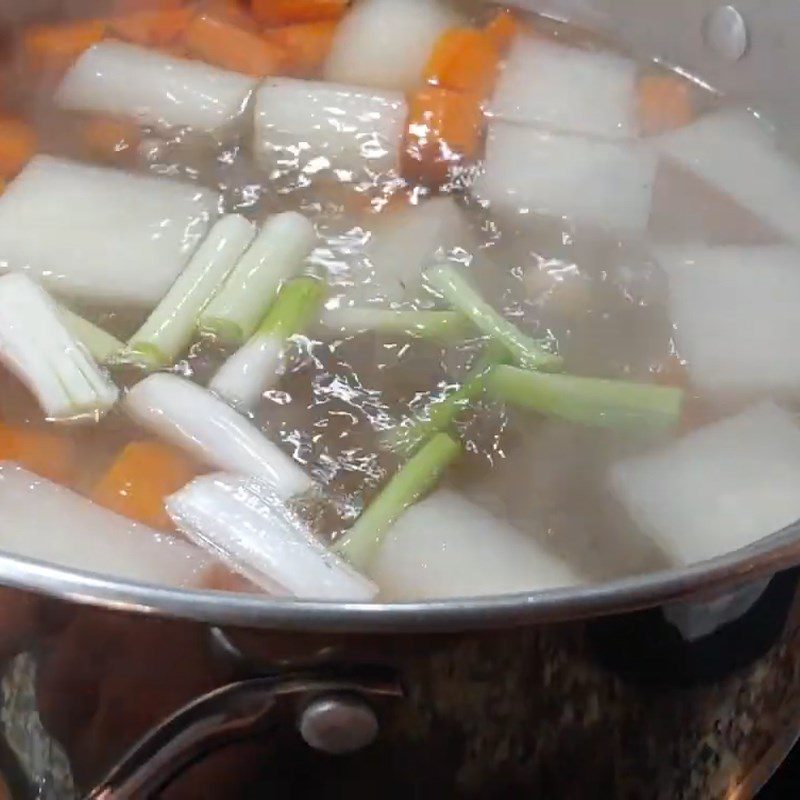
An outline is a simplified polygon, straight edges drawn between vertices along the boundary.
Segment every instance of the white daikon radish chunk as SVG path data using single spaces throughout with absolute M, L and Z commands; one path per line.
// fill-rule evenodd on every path
M 450 491 L 441 490 L 408 509 L 389 531 L 372 565 L 371 576 L 380 588 L 382 600 L 412 600 L 480 596 L 539 591 L 579 584 L 582 580 L 570 567 L 548 552 L 532 538 L 509 526 L 479 506 Z
M 377 594 L 377 587 L 323 545 L 308 527 L 267 485 L 255 479 L 234 475 L 219 474 L 198 478 L 167 500 L 167 509 L 174 522 L 189 538 L 227 563 L 232 568 L 269 593 L 280 596 L 293 596 L 305 599 L 339 601 L 369 601 Z
M 700 118 L 691 125 L 650 140 L 658 151 L 725 193 L 754 215 L 791 240 L 800 242 L 800 165 L 778 150 L 772 131 L 748 112 L 740 109 L 719 111 Z
M 127 173 L 46 156 L 36 156 L 0 197 L 0 271 L 23 270 L 57 294 L 98 303 L 122 305 L 154 306 L 169 289 L 218 213 L 219 195 L 207 189 L 167 179 Z
M 356 284 L 347 296 L 354 301 L 368 300 L 372 302 L 380 300 L 387 304 L 399 304 L 431 297 L 423 288 L 423 271 L 456 247 L 468 248 L 473 244 L 465 221 L 454 200 L 447 196 L 426 201 L 417 206 L 410 206 L 394 211 L 375 224 L 365 249 L 369 274 L 352 276 Z
M 386 173 L 397 169 L 407 109 L 404 97 L 400 92 L 381 92 L 367 88 L 285 78 L 267 78 L 256 93 L 255 148 L 261 164 L 275 176 L 300 171 L 308 178 L 327 170 L 334 170 L 341 181 L 358 180 L 366 173 L 372 175 Z
M 489 128 L 484 174 L 477 180 L 473 191 L 479 199 L 502 213 L 537 214 L 563 218 L 623 235 L 634 236 L 645 231 L 649 220 L 657 158 L 647 146 L 631 142 L 620 144 L 572 135 L 565 135 L 496 121 Z
M 799 394 L 800 388 L 800 313 L 800 250 L 789 246 L 774 245 L 751 247 L 725 246 L 656 249 L 656 258 L 668 273 L 671 318 L 677 329 L 678 350 L 687 363 L 692 383 L 704 393 L 730 396 L 778 393 Z
M 636 109 L 637 65 L 635 61 L 609 52 L 593 52 L 546 41 L 540 37 L 520 36 L 515 40 L 490 105 L 490 113 L 503 120 L 539 125 L 560 130 L 607 137 L 631 137 L 637 134 Z
M 422 83 L 424 68 L 439 37 L 444 31 L 459 24 L 459 18 L 443 0 L 358 0 L 338 27 L 324 70 L 325 80 L 404 91 L 412 90 Z
M 66 75 L 56 94 L 56 103 L 63 108 L 129 117 L 143 125 L 164 127 L 184 126 L 203 131 L 211 131 L 233 120 L 243 113 L 249 97 L 258 82 L 255 78 L 217 68 L 201 62 L 176 58 L 150 49 L 113 41 L 105 41 L 94 46 L 84 53 Z
M 67 328 L 60 309 L 41 287 L 22 273 L 13 273 L 0 278 L 0 362 L 23 382 L 35 396 L 48 418 L 66 420 L 87 417 L 99 418 L 115 404 L 118 398 L 118 389 L 99 368 L 88 351 Z
M 613 490 L 643 533 L 652 538 L 677 565 L 685 565 L 713 558 L 743 548 L 800 520 L 800 431 L 791 415 L 771 402 L 763 402 L 737 415 L 707 426 L 647 455 L 623 461 L 612 468 L 611 479 Z
M 203 586 L 215 561 L 193 546 L 116 514 L 67 489 L 38 476 L 9 461 L 0 464 L 0 506 L 3 510 L 3 523 L 0 527 L 0 551 L 17 556 L 45 562 L 64 568 L 80 570 L 133 581 L 190 588 Z
M 135 386 L 125 398 L 125 410 L 141 426 L 205 463 L 227 471 L 260 477 L 283 499 L 302 493 L 313 487 L 313 482 L 298 465 L 276 445 L 269 441 L 255 425 L 205 389 L 186 379 L 167 373 L 156 373 Z

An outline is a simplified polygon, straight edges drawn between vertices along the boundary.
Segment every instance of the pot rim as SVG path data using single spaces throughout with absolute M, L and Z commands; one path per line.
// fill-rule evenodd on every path
M 694 600 L 700 602 L 734 588 L 800 565 L 800 521 L 745 548 L 699 564 L 598 583 L 541 592 L 496 596 L 395 603 L 341 603 L 269 598 L 261 595 L 178 589 L 111 578 L 0 553 L 0 586 L 36 593 L 50 598 L 111 610 L 225 626 L 303 632 L 378 633 L 452 632 L 562 622 L 646 609 L 669 603 Z

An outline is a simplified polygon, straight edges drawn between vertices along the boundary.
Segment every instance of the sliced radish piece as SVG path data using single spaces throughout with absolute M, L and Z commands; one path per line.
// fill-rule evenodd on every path
M 23 270 L 57 294 L 99 303 L 154 307 L 169 289 L 217 216 L 220 199 L 218 193 L 187 183 L 92 166 L 49 156 L 36 156 L 0 197 L 0 271 Z
M 210 131 L 232 121 L 242 114 L 257 80 L 248 76 L 223 70 L 200 62 L 171 57 L 148 48 L 112 41 L 104 41 L 85 52 L 66 75 L 56 95 L 56 103 L 63 108 L 130 117 L 141 124 L 164 127 L 185 126 L 203 131 Z
M 132 581 L 191 588 L 202 587 L 210 578 L 214 560 L 195 547 L 120 516 L 67 489 L 38 476 L 9 461 L 0 464 L 0 505 L 3 509 L 3 524 L 0 528 L 0 550 L 12 555 L 49 563 L 62 568 L 80 570 Z
M 422 82 L 424 68 L 440 35 L 446 30 L 459 24 L 460 18 L 441 0 L 358 0 L 338 27 L 324 71 L 326 80 L 403 91 L 413 90 Z
M 670 248 L 656 249 L 656 258 L 668 273 L 671 318 L 677 329 L 678 350 L 687 363 L 691 382 L 704 393 L 725 396 L 770 394 L 774 392 L 800 394 L 800 314 L 800 250 L 789 245 L 748 247 L 735 246 Z
M 800 166 L 778 149 L 773 132 L 748 111 L 727 109 L 704 116 L 688 126 L 652 139 L 653 146 L 665 156 L 725 193 L 745 209 L 791 240 L 800 242 Z
M 379 585 L 382 599 L 399 601 L 482 596 L 524 592 L 534 592 L 580 584 L 582 580 L 569 566 L 550 553 L 532 538 L 506 524 L 479 506 L 450 491 L 440 490 L 407 510 L 388 532 L 370 570 L 371 577 Z
M 369 601 L 377 594 L 377 588 L 322 544 L 304 522 L 297 517 L 267 485 L 254 479 L 233 475 L 219 474 L 198 478 L 168 500 L 167 509 L 174 522 L 191 539 L 220 558 L 251 581 L 272 594 L 318 600 L 343 601 Z
M 615 493 L 644 534 L 652 538 L 678 566 L 714 558 L 751 544 L 800 520 L 800 429 L 791 415 L 771 402 L 763 402 L 739 414 L 708 426 L 649 454 L 618 463 L 611 471 L 611 484 Z
M 502 120 L 550 127 L 559 130 L 608 137 L 629 138 L 637 134 L 636 109 L 636 83 L 638 67 L 635 61 L 612 53 L 583 50 L 529 36 L 520 36 L 515 40 L 490 106 L 490 113 Z
M 490 126 L 484 174 L 477 180 L 473 191 L 479 199 L 500 212 L 523 215 L 536 214 L 562 218 L 625 236 L 635 236 L 644 233 L 649 221 L 657 159 L 647 146 L 631 142 L 621 144 L 576 136 L 559 134 L 497 121 Z
M 345 182 L 396 171 L 407 113 L 407 105 L 402 93 L 375 90 L 361 87 L 286 78 L 267 78 L 256 93 L 255 150 L 262 165 L 275 177 L 300 172 L 307 181 L 320 173 L 333 172 L 338 179 Z

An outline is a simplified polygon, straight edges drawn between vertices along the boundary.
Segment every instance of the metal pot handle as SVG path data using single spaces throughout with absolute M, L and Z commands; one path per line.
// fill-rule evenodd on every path
M 280 698 L 293 698 L 301 702 L 303 710 L 298 721 L 301 734 L 311 746 L 332 753 L 354 752 L 371 743 L 378 731 L 377 720 L 365 697 L 399 697 L 402 693 L 393 676 L 382 670 L 350 677 L 338 677 L 318 674 L 258 677 L 226 685 L 189 703 L 143 737 L 110 772 L 102 782 L 85 796 L 85 800 L 148 800 L 155 797 L 198 761 L 225 747 L 269 733 L 278 726 L 275 710 Z

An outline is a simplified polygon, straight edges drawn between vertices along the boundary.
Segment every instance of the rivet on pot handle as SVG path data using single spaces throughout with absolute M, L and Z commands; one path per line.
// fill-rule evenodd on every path
M 257 677 L 224 686 L 191 702 L 141 739 L 112 770 L 103 782 L 85 796 L 85 800 L 148 800 L 157 796 L 197 761 L 229 745 L 263 735 L 276 728 L 275 708 L 281 699 L 306 700 L 298 724 L 302 736 L 311 746 L 329 753 L 353 752 L 372 743 L 378 731 L 377 719 L 366 698 L 400 697 L 402 692 L 394 676 L 386 671 L 372 669 L 361 674 L 354 672 L 343 675 L 326 671 L 309 674 Z

